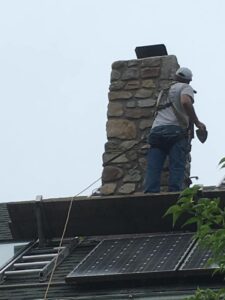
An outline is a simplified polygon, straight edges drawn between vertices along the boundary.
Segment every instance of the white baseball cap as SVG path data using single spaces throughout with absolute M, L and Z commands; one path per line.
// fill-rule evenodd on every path
M 193 80 L 192 79 L 193 74 L 192 74 L 191 70 L 185 67 L 183 67 L 179 68 L 176 72 L 176 76 L 177 76 L 182 79 L 189 81 Z

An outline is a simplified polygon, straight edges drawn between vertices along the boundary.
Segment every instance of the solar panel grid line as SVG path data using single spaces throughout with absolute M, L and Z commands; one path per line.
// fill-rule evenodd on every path
M 167 238 L 162 245 L 160 251 L 161 249 L 160 253 L 155 252 L 154 259 L 155 263 L 151 266 L 151 271 L 159 271 L 163 269 L 164 271 L 167 270 L 171 270 L 171 268 L 174 269 L 173 263 L 171 266 L 171 261 L 169 262 L 170 266 L 168 266 L 169 259 L 172 255 L 173 257 L 173 251 L 176 246 L 177 243 L 174 241 L 174 237 L 170 237 L 169 239 Z M 172 262 L 174 263 L 173 260 Z
M 112 244 L 106 243 L 110 245 L 108 245 L 106 251 L 104 251 L 100 257 L 98 256 L 94 256 L 93 259 L 94 259 L 92 269 L 91 271 L 89 268 L 88 272 L 89 274 L 96 273 L 96 272 L 100 275 L 101 273 L 104 274 L 104 271 L 108 271 L 109 270 L 105 270 L 101 267 L 100 269 L 99 266 L 105 265 L 103 266 L 108 266 L 111 262 L 111 256 L 112 258 L 115 254 L 116 256 L 116 245 L 111 243 Z
M 125 252 L 129 251 L 134 245 L 132 240 L 129 240 L 129 243 L 123 240 L 119 241 L 115 241 L 111 243 L 113 247 L 110 248 L 114 250 L 109 252 L 104 252 L 103 255 L 98 258 L 97 259 L 98 266 L 96 270 L 96 271 L 101 272 L 102 269 L 102 274 L 103 275 L 108 274 L 115 273 L 115 271 L 122 262 L 123 261 Z M 110 245 L 110 241 L 107 241 L 104 245 L 107 250 L 107 245 Z M 128 254 L 127 259 L 128 260 L 129 259 L 129 255 Z M 102 264 L 104 267 L 102 268 Z M 119 250 L 119 254 L 118 251 L 118 249 Z
M 74 272 L 74 270 L 75 272 L 77 268 L 81 268 L 82 270 L 82 267 L 86 260 L 91 256 L 92 256 L 92 255 L 99 246 L 100 246 L 102 242 L 102 241 L 98 243 L 100 244 L 97 244 L 95 248 L 90 251 L 85 257 L 75 268 L 70 274 Z
M 111 260 L 112 257 L 116 254 L 117 250 L 115 246 L 111 242 L 111 240 L 104 241 L 104 240 L 100 242 L 98 246 L 94 248 L 91 252 L 74 270 L 74 273 L 78 268 L 80 274 L 85 273 L 87 270 L 87 266 L 86 265 L 88 260 L 91 255 L 92 259 L 92 264 L 91 269 L 88 270 L 89 275 L 91 275 L 92 272 L 96 273 L 96 271 L 97 269 L 99 276 L 101 272 L 99 269 L 99 265 L 105 265 L 107 266 Z M 98 253 L 100 247 L 102 247 L 103 242 L 106 249 L 102 254 L 100 257 L 96 256 L 96 252 Z M 115 241 L 115 244 L 117 244 L 117 241 Z M 95 268 L 95 272 L 94 270 Z
M 142 272 L 147 271 L 151 266 L 151 270 L 154 271 L 157 267 L 158 263 L 157 259 L 155 259 L 158 248 L 160 248 L 160 245 L 164 245 L 162 241 L 166 239 L 163 238 L 159 243 L 159 238 L 157 237 L 152 237 L 145 243 L 144 244 L 146 247 L 140 246 L 140 249 L 144 248 L 143 249 L 143 251 L 141 253 L 141 258 L 139 254 L 138 260 L 138 264 L 137 268 L 134 268 L 133 272 Z
M 176 266 L 175 268 L 177 271 L 180 270 L 181 266 L 182 266 L 184 261 L 185 261 L 187 256 L 189 255 L 190 251 L 192 251 L 193 248 L 196 243 L 196 240 L 192 237 L 194 237 L 194 234 L 191 234 L 191 239 L 189 244 L 186 248 L 183 254 L 178 261 Z
M 138 245 L 135 239 L 127 239 L 125 240 L 121 240 L 119 243 L 121 247 L 121 249 L 119 253 L 117 253 L 117 255 L 113 260 L 114 266 L 114 270 L 111 269 L 111 271 L 121 270 L 122 265 L 123 266 L 122 271 L 125 271 L 129 266 L 132 261 L 135 263 L 135 258 L 133 258 L 133 252 L 138 250 Z M 110 265 L 104 270 L 107 271 L 107 269 L 111 267 L 111 265 Z
M 162 259 L 160 263 L 161 267 L 157 266 L 157 270 L 169 271 L 173 270 L 173 271 L 177 270 L 177 268 L 179 264 L 181 259 L 182 259 L 186 252 L 187 247 L 189 247 L 191 243 L 192 234 L 187 234 L 185 235 L 176 235 L 169 237 L 167 236 L 169 242 L 167 245 L 167 250 L 166 248 L 163 254 L 161 251 L 161 255 Z M 170 263 L 173 262 L 172 264 Z
M 127 269 L 126 271 L 136 273 L 145 271 L 148 267 L 149 264 L 152 260 L 152 256 L 151 252 L 156 248 L 156 241 L 152 238 L 150 238 L 143 241 L 142 245 L 140 245 L 137 251 L 133 255 L 138 263 L 137 262 L 135 267 L 134 268 L 131 264 Z M 152 247 L 152 251 L 150 250 Z
M 139 243 L 138 244 L 137 242 L 135 246 L 134 240 L 123 240 L 122 243 L 125 244 L 117 257 L 117 263 L 119 263 L 119 258 L 123 257 L 125 254 L 126 256 L 125 260 L 123 260 L 123 267 L 122 271 L 125 271 L 126 267 L 128 269 L 129 266 L 132 261 L 133 264 L 134 257 L 136 253 L 140 254 L 140 248 L 144 248 L 142 247 L 144 246 L 140 247 Z M 104 271 L 108 272 L 112 264 L 109 263 L 111 263 L 112 255 L 113 254 L 110 250 L 115 247 L 113 246 L 112 243 L 110 247 L 106 245 L 107 251 L 103 253 L 103 259 L 105 255 L 105 259 L 102 262 L 103 264 L 107 266 Z M 100 262 L 92 259 L 92 269 L 95 269 L 95 273 L 96 272 L 98 268 L 96 268 L 96 262 L 97 264 Z M 125 253 L 124 254 L 132 243 L 132 253 L 129 254 Z M 110 257 L 109 262 L 106 258 L 110 255 Z M 114 243 L 118 243 L 118 241 L 114 241 Z M 140 264 L 140 256 L 139 258 L 139 266 Z M 88 269 L 88 273 L 91 273 L 90 269 L 89 271 Z M 155 250 L 152 249 L 154 254 L 154 252 Z M 116 260 L 112 262 L 115 263 L 116 261 Z M 100 255 L 100 259 L 102 258 Z M 129 242 L 127 243 L 126 243 L 127 241 Z M 140 243 L 140 240 L 138 240 L 139 241 Z M 120 243 L 121 245 L 121 240 Z M 137 270 L 132 270 L 135 271 Z
M 197 242 L 190 251 L 190 252 L 181 265 L 179 269 L 181 270 L 185 270 L 186 269 L 185 266 L 187 266 L 187 265 L 190 261 L 190 259 L 197 247 Z
M 124 273 L 129 265 L 129 262 L 133 261 L 133 255 L 134 251 L 138 253 L 139 245 L 137 242 L 137 239 L 119 239 L 121 240 L 116 240 L 114 241 L 110 240 L 104 241 L 104 246 L 107 250 L 103 252 L 103 255 L 97 258 L 93 257 L 92 256 L 92 268 L 96 270 L 94 271 L 100 271 L 95 268 L 98 263 L 102 269 L 102 265 L 106 266 L 104 270 L 102 270 L 103 276 L 106 272 L 107 274 L 111 273 L 115 273 L 113 269 L 120 269 L 121 267 L 121 263 L 123 266 L 122 270 Z M 117 253 L 115 253 L 115 259 L 112 260 L 113 256 L 113 252 L 109 251 L 112 248 L 116 249 L 116 247 L 112 247 L 112 241 L 117 247 Z M 118 253 L 118 248 L 122 249 Z M 101 265 L 99 264 L 99 260 L 101 260 Z M 112 268 L 112 263 L 114 264 L 114 268 Z M 88 271 L 89 275 L 91 273 L 89 269 Z M 78 271 L 82 272 L 82 268 Z M 131 249 L 132 247 L 132 251 L 128 251 Z M 98 251 L 97 247 L 95 250 Z M 83 267 L 86 268 L 86 266 Z M 93 252 L 92 255 L 93 256 Z
M 153 244 L 148 247 L 148 253 L 143 255 L 144 261 L 144 267 L 140 265 L 139 269 L 143 272 L 148 272 L 150 268 L 151 270 L 151 272 L 157 271 L 163 266 L 164 262 L 164 258 L 167 251 L 167 245 L 168 247 L 167 240 L 165 237 L 160 240 L 159 238 L 155 238 L 154 240 L 155 240 Z M 171 247 L 171 246 L 172 245 L 168 246 Z M 160 253 L 159 251 L 160 248 Z
M 210 250 L 209 249 L 205 249 L 203 248 L 196 242 L 195 246 L 192 249 L 181 266 L 180 269 L 183 270 L 198 270 L 209 269 L 213 269 L 217 266 L 208 266 L 207 263 L 208 259 L 210 258 L 212 254 Z
M 99 274 L 101 270 L 102 275 L 114 273 L 117 268 L 120 268 L 121 264 L 126 265 L 132 255 L 131 248 L 134 249 L 138 245 L 135 245 L 134 240 L 130 239 L 126 239 L 126 240 L 104 241 L 104 246 L 107 250 L 102 253 L 102 255 L 95 260 L 95 266 L 97 262 L 97 265 L 95 271 L 99 272 L 97 273 Z M 111 249 L 113 249 L 113 251 L 107 251 Z
M 134 240 L 134 247 L 127 258 L 128 258 L 125 265 L 124 263 L 123 266 L 121 270 L 124 273 L 138 272 L 138 267 L 139 269 L 141 264 L 142 265 L 145 257 L 143 254 L 144 251 L 148 251 L 146 250 L 146 246 L 149 240 L 148 239 L 144 242 L 143 238 L 140 240 Z
M 153 235 L 145 237 L 122 238 L 109 240 L 110 239 L 104 240 L 70 273 L 68 277 L 79 281 L 84 281 L 85 277 L 89 280 L 98 280 L 104 277 L 104 279 L 126 277 L 132 278 L 137 275 L 141 275 L 175 271 L 192 244 L 193 244 L 193 234 L 188 233 L 186 234 L 169 234 Z

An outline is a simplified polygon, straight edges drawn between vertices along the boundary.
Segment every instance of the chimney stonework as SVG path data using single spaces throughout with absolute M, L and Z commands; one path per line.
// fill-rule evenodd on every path
M 174 75 L 179 66 L 175 56 L 171 55 L 169 56 L 155 57 L 125 61 L 117 61 L 112 64 L 111 79 L 108 96 L 109 100 L 107 113 L 108 119 L 106 126 L 107 136 L 108 141 L 105 145 L 105 152 L 103 155 L 103 161 L 102 186 L 99 192 L 103 195 L 112 195 L 131 194 L 143 191 L 143 187 L 146 167 L 147 139 L 140 143 L 141 139 L 146 138 L 153 121 L 153 115 L 158 94 L 160 90 L 168 85 L 174 79 Z M 165 166 L 161 182 L 161 189 L 166 191 L 168 175 L 168 167 Z M 130 150 L 124 153 L 128 148 Z M 112 160 L 113 156 L 117 158 Z

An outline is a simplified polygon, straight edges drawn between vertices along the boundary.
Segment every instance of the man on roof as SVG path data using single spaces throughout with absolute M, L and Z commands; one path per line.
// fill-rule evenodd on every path
M 160 192 L 160 181 L 162 169 L 167 156 L 169 157 L 169 191 L 178 191 L 182 190 L 184 179 L 186 160 L 187 155 L 190 150 L 189 138 L 188 137 L 189 133 L 188 130 L 190 123 L 194 124 L 202 133 L 207 132 L 205 124 L 199 121 L 199 120 L 193 106 L 194 100 L 194 93 L 196 93 L 190 85 L 193 76 L 190 69 L 183 67 L 177 70 L 175 76 L 175 81 L 166 89 L 161 94 L 158 98 L 155 117 L 148 139 L 150 146 L 148 153 L 147 164 L 147 169 L 145 181 L 145 193 L 155 193 Z

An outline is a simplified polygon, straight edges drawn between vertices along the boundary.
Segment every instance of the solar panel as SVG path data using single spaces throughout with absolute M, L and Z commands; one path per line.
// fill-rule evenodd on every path
M 197 244 L 196 244 L 191 251 L 187 257 L 182 265 L 181 264 L 180 270 L 198 270 L 209 269 L 213 269 L 217 266 L 211 266 L 207 265 L 207 262 L 209 258 L 211 258 L 212 253 L 211 252 L 209 249 L 204 249 Z
M 177 269 L 181 260 L 193 242 L 192 238 L 192 234 L 165 234 L 161 235 L 149 236 L 142 237 L 124 238 L 108 240 L 103 240 L 67 277 L 67 282 L 82 282 L 114 279 L 131 278 L 152 273 L 172 271 Z

